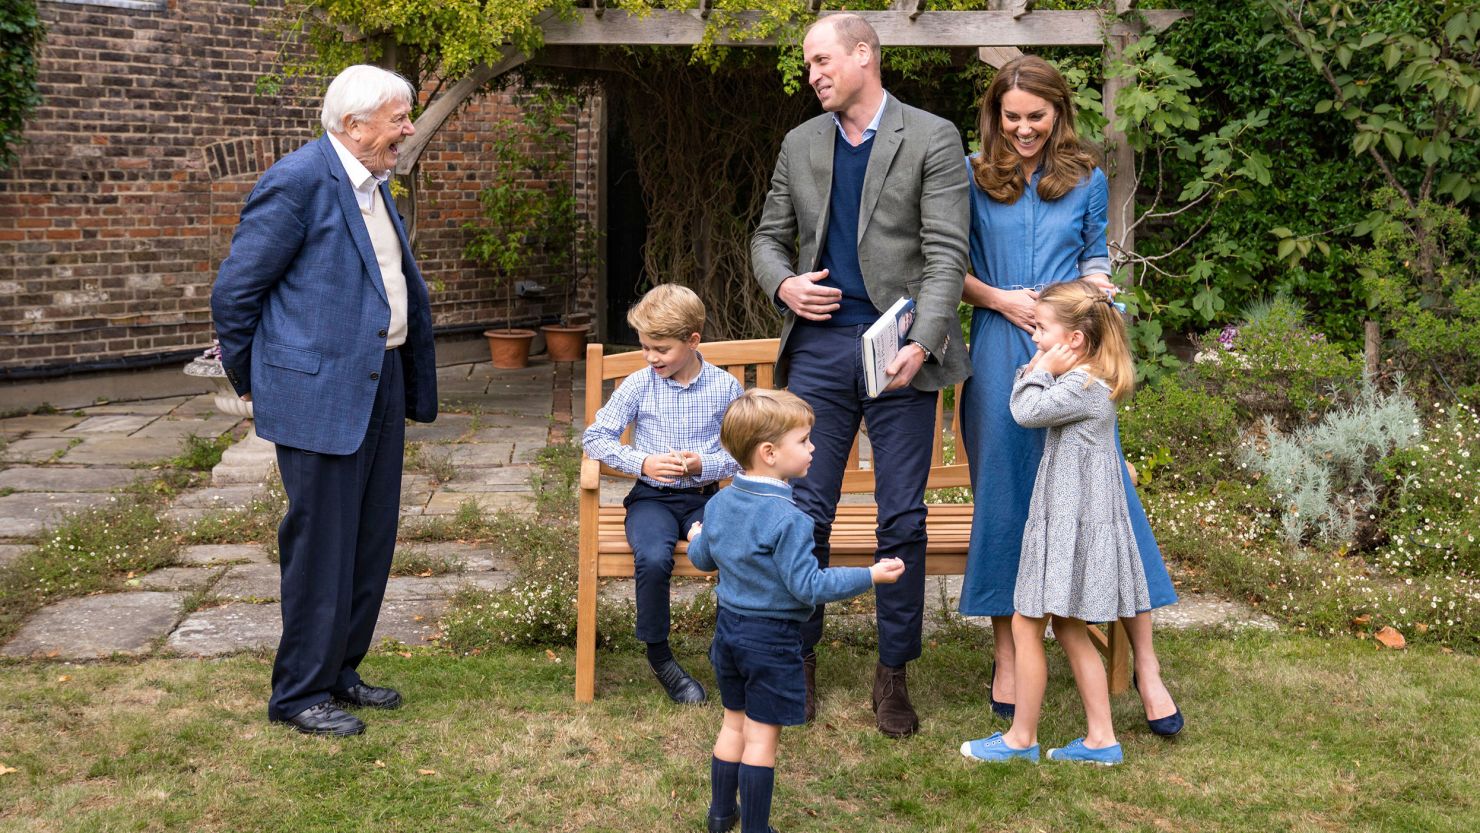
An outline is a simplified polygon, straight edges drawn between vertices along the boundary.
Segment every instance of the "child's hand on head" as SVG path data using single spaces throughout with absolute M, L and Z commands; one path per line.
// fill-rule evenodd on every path
M 697 521 L 692 524 L 687 533 L 686 540 L 693 542 L 702 533 L 702 523 Z
M 1057 344 L 1044 354 L 1038 364 L 1038 369 L 1043 370 L 1056 377 L 1078 365 L 1080 361 L 1078 356 L 1070 348 L 1063 344 Z
M 898 558 L 883 558 L 870 567 L 871 578 L 874 584 L 893 584 L 901 577 L 905 569 L 904 562 Z

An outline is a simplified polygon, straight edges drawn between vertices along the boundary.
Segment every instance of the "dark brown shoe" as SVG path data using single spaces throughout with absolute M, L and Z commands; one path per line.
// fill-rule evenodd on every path
M 879 662 L 876 666 L 873 687 L 872 702 L 879 731 L 890 738 L 903 738 L 915 734 L 919 728 L 918 717 L 909 699 L 906 680 L 906 667 L 892 668 Z
M 816 714 L 816 677 L 817 656 L 815 652 L 803 656 L 803 662 L 805 693 L 804 722 L 809 723 L 814 721 Z

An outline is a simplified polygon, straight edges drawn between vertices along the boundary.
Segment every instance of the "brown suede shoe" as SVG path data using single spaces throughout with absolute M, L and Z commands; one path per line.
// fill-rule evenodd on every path
M 816 714 L 816 677 L 817 656 L 815 652 L 803 656 L 803 662 L 805 693 L 804 722 L 809 723 L 814 721 Z
M 906 680 L 906 666 L 895 669 L 880 663 L 876 665 L 873 687 L 872 700 L 879 731 L 890 738 L 904 738 L 916 733 L 919 728 L 918 717 L 909 699 Z

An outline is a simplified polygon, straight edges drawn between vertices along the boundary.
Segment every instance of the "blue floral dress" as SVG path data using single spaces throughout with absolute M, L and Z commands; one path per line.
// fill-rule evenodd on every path
M 1013 599 L 1024 531 L 1036 474 L 1043 451 L 1045 430 L 1020 428 L 1011 416 L 1009 402 L 1017 369 L 1028 362 L 1035 351 L 1030 335 L 993 310 L 976 308 L 970 327 L 970 355 L 974 372 L 962 390 L 960 436 L 969 461 L 975 508 L 960 610 L 966 616 L 1005 616 L 1014 613 Z M 1037 195 L 1039 172 L 1035 172 L 1025 193 L 1011 206 L 993 200 L 976 185 L 967 161 L 971 198 L 970 260 L 973 274 L 990 285 L 1005 289 L 1035 288 L 1111 270 L 1106 237 L 1108 210 L 1108 181 L 1097 167 L 1088 178 L 1058 200 L 1046 201 Z M 1175 603 L 1177 597 L 1139 498 L 1123 465 L 1120 472 L 1152 609 Z

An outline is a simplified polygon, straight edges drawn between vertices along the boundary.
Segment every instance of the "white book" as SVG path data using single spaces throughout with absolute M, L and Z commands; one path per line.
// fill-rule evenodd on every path
M 907 335 L 914 319 L 915 305 L 913 299 L 905 297 L 898 300 L 862 334 L 862 357 L 867 395 L 871 398 L 879 396 L 891 379 L 885 370 L 907 342 Z

